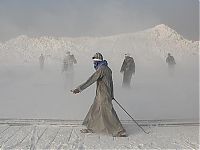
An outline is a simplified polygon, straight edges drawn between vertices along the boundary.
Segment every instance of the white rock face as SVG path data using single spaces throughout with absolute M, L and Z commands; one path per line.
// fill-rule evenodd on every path
M 198 49 L 199 41 L 190 41 L 184 38 L 175 31 L 167 26 L 162 24 L 149 29 L 135 33 L 117 35 L 105 37 L 90 37 L 72 38 L 62 37 L 58 38 L 52 37 L 42 37 L 32 38 L 22 35 L 14 39 L 12 39 L 4 43 L 0 43 L 0 61 L 8 63 L 9 62 L 21 63 L 28 62 L 37 62 L 40 54 L 43 53 L 47 57 L 50 62 L 59 61 L 62 59 L 65 52 L 69 50 L 77 56 L 77 58 L 90 58 L 94 53 L 98 51 L 104 54 L 105 58 L 115 61 L 121 59 L 127 52 L 131 53 L 138 62 L 147 63 L 152 62 L 152 60 L 159 59 L 163 60 L 169 52 L 174 56 L 175 56 L 177 60 L 181 60 L 185 56 L 190 56 L 198 54 Z

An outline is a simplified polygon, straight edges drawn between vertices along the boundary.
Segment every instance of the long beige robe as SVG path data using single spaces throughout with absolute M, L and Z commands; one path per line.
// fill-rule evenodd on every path
M 101 66 L 87 81 L 77 88 L 81 91 L 85 89 L 97 81 L 96 94 L 94 101 L 90 108 L 90 109 L 83 122 L 83 126 L 84 124 L 88 129 L 92 129 L 93 131 L 94 132 L 99 133 L 103 133 L 112 134 L 113 136 L 117 135 L 117 133 L 121 131 L 125 131 L 114 109 L 112 104 L 113 94 L 113 88 L 112 73 L 111 69 L 107 66 Z

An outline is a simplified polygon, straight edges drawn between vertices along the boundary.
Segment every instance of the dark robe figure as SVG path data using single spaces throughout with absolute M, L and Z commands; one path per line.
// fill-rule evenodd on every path
M 174 75 L 175 67 L 176 63 L 174 57 L 169 53 L 168 52 L 168 57 L 166 58 L 166 62 L 168 65 L 168 67 L 169 75 L 172 76 Z
M 127 54 L 126 53 L 125 58 L 121 67 L 121 68 L 120 72 L 123 73 L 123 81 L 122 86 L 125 87 L 130 88 L 131 80 L 133 74 L 135 74 L 135 63 L 133 58 Z
M 112 136 L 120 136 L 118 137 L 126 136 L 126 132 L 121 123 L 113 107 L 112 101 L 114 97 L 113 90 L 112 70 L 109 68 L 106 60 L 103 60 L 103 56 L 99 53 L 96 53 L 94 57 L 93 58 L 94 63 L 94 67 L 96 71 L 87 81 L 79 86 L 74 90 L 71 91 L 75 94 L 78 93 L 82 91 L 91 85 L 96 82 L 96 95 L 94 101 L 89 110 L 83 122 L 83 126 L 84 125 L 88 128 L 86 129 L 82 129 L 81 132 L 86 133 L 90 132 L 101 133 L 112 134 Z

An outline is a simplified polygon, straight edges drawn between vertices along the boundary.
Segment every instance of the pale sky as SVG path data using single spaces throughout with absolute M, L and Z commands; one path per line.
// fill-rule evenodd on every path
M 199 0 L 0 0 L 0 41 L 5 41 L 23 34 L 30 36 L 46 36 L 44 35 L 55 36 L 77 37 L 82 36 L 103 36 L 124 33 L 128 33 L 146 29 L 162 23 L 167 25 L 175 30 L 186 38 L 192 40 L 199 40 Z

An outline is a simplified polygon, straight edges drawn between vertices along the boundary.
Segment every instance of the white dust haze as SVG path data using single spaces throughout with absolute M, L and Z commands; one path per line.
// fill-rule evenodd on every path
M 94 100 L 96 84 L 93 85 L 79 94 L 75 95 L 66 87 L 65 76 L 61 72 L 62 64 L 62 60 L 66 51 L 69 50 L 74 54 L 78 62 L 74 67 L 74 88 L 87 80 L 90 75 L 94 72 L 93 63 L 91 57 L 97 52 L 101 52 L 108 63 L 113 72 L 114 90 L 115 97 L 122 106 L 136 119 L 199 119 L 199 90 L 198 86 L 199 82 L 198 46 L 198 42 L 189 41 L 183 38 L 173 30 L 164 25 L 159 25 L 154 28 L 137 33 L 98 38 L 55 38 L 51 37 L 31 38 L 24 36 L 19 37 L 6 42 L 0 45 L 0 54 L 1 58 L 0 71 L 0 118 L 20 118 L 55 119 L 80 120 L 84 118 Z M 132 79 L 132 89 L 126 90 L 121 87 L 122 81 L 122 74 L 119 72 L 124 58 L 124 54 L 128 52 L 132 54 L 136 64 L 136 73 Z M 165 61 L 168 51 L 175 57 L 176 63 L 175 71 L 173 75 L 169 75 L 168 67 Z M 44 70 L 40 72 L 38 58 L 42 52 L 46 57 Z M 123 111 L 113 102 L 115 108 L 120 119 L 129 119 Z

